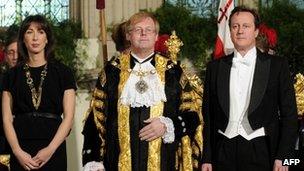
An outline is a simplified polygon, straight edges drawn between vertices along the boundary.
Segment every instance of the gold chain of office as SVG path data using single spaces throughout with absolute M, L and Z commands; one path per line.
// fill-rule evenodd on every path
M 130 69 L 129 72 L 133 74 L 134 74 L 140 78 L 139 81 L 136 82 L 135 87 L 136 91 L 140 93 L 141 94 L 145 93 L 148 89 L 149 86 L 148 86 L 147 82 L 143 80 L 143 76 L 144 77 L 151 74 L 155 74 L 156 72 L 156 70 L 144 71 L 141 70 L 141 66 L 140 69 L 138 71 Z

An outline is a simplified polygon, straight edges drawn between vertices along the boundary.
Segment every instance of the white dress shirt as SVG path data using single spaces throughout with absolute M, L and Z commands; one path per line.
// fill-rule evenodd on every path
M 264 127 L 254 130 L 251 134 L 247 134 L 242 124 L 243 118 L 247 116 L 248 108 L 250 100 L 252 84 L 253 80 L 256 61 L 257 55 L 256 47 L 254 47 L 247 52 L 245 56 L 241 56 L 241 54 L 235 50 L 230 74 L 230 86 L 229 93 L 230 93 L 229 121 L 226 129 L 223 133 L 220 129 L 219 132 L 225 136 L 230 139 L 239 135 L 243 137 L 248 140 L 261 136 L 265 135 Z

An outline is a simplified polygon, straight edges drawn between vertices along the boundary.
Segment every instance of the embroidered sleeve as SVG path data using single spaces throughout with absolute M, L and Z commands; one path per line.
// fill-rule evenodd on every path
M 106 79 L 106 75 L 104 69 L 100 74 L 96 84 L 96 87 L 92 95 L 92 99 L 90 103 L 90 106 L 86 114 L 84 121 L 84 126 L 82 134 L 84 135 L 84 139 L 82 160 L 84 165 L 88 162 L 93 161 L 102 161 L 104 156 L 105 142 L 105 134 L 106 130 L 105 128 L 106 112 L 105 114 L 106 108 L 106 97 L 107 97 L 105 89 Z
M 192 160 L 183 160 L 179 162 L 181 166 L 185 167 L 186 166 L 190 168 L 198 168 L 202 157 L 203 145 L 203 127 L 202 104 L 202 93 L 203 89 L 199 78 L 195 75 L 187 75 L 184 71 L 180 80 L 180 84 L 182 87 L 182 91 L 180 99 L 181 99 L 181 103 L 179 107 L 179 116 L 175 119 L 174 123 L 175 123 L 176 134 L 182 138 L 179 144 L 178 151 L 180 151 L 178 158 L 186 158 Z

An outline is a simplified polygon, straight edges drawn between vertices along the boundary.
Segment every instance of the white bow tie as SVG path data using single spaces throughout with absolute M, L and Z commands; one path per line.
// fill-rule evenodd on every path
M 234 57 L 232 63 L 233 61 L 233 66 L 234 68 L 236 64 L 241 64 L 245 65 L 249 67 L 251 64 L 251 60 L 250 62 L 249 58 L 242 58 L 244 59 Z

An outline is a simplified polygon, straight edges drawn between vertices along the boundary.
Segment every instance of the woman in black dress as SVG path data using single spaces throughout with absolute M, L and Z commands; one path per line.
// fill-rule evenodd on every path
M 12 171 L 27 170 L 53 170 L 62 171 L 67 170 L 65 140 L 68 135 L 72 125 L 75 108 L 75 93 L 76 87 L 73 75 L 71 71 L 68 67 L 53 59 L 53 51 L 54 39 L 49 25 L 44 17 L 40 15 L 34 15 L 26 18 L 22 23 L 19 31 L 18 44 L 18 48 L 20 63 L 15 67 L 9 70 L 4 77 L 2 107 L 3 115 L 4 129 L 7 139 L 12 149 L 10 165 Z M 61 117 L 63 112 L 63 120 Z

